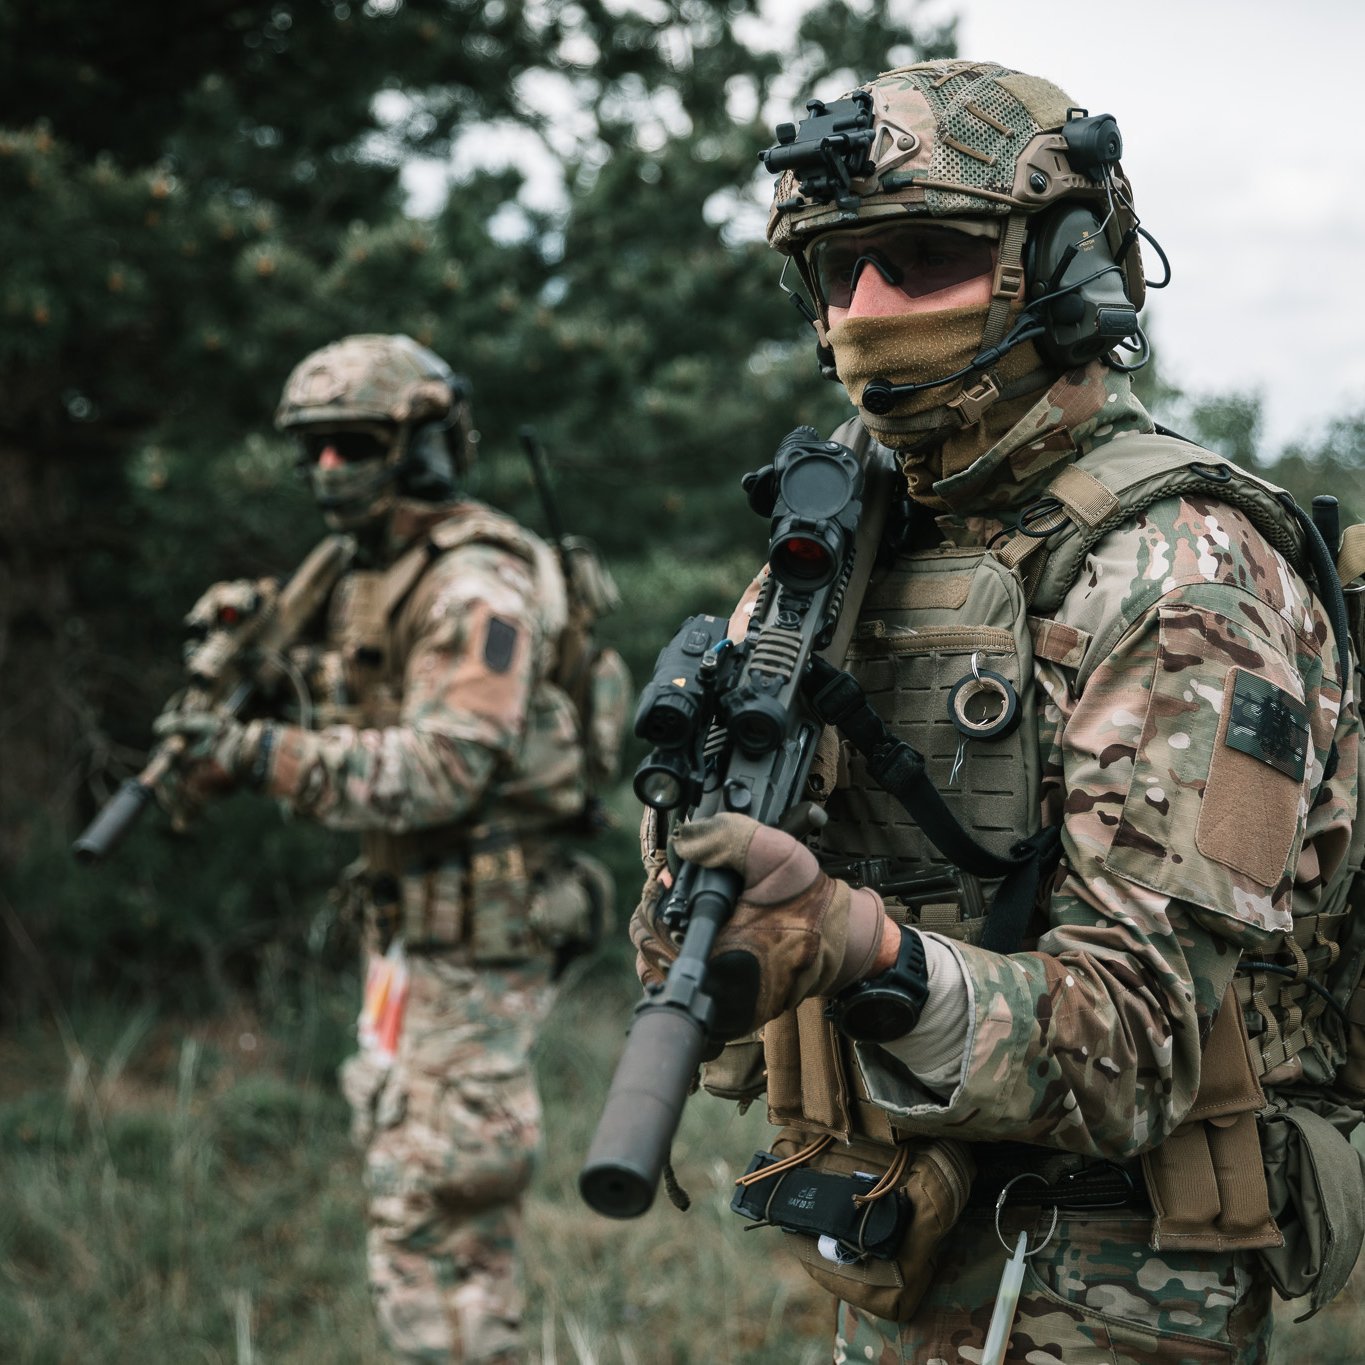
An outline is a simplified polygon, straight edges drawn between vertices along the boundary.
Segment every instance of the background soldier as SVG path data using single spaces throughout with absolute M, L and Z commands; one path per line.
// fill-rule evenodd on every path
M 357 1139 L 367 1147 L 370 1276 L 383 1335 L 402 1360 L 521 1361 L 522 1286 L 517 1246 L 520 1210 L 540 1135 L 540 1107 L 527 1054 L 551 1002 L 556 963 L 593 938 L 607 907 L 610 883 L 595 862 L 563 853 L 555 841 L 584 815 L 589 773 L 580 723 L 558 673 L 572 610 L 562 569 L 546 545 L 508 518 L 473 501 L 453 499 L 475 442 L 463 381 L 435 354 L 403 335 L 350 336 L 307 357 L 289 377 L 275 420 L 300 441 L 301 460 L 329 527 L 354 539 L 355 562 L 330 595 L 316 641 L 293 657 L 310 713 L 297 724 L 172 708 L 157 723 L 158 735 L 187 737 L 191 762 L 180 765 L 166 796 L 179 807 L 240 787 L 260 791 L 328 827 L 359 832 L 363 857 L 346 872 L 346 891 L 363 909 L 369 964 L 361 1050 L 342 1073 Z M 215 602 L 237 602 L 242 584 L 212 588 L 194 614 L 212 618 Z
M 903 804 L 871 780 L 867 756 L 829 730 L 810 785 L 829 817 L 809 846 L 729 811 L 674 830 L 673 856 L 742 873 L 746 887 L 717 947 L 734 982 L 747 956 L 762 1049 L 737 1041 L 706 1076 L 716 1093 L 743 1097 L 764 1090 L 808 1220 L 832 1175 L 888 1172 L 858 1207 L 903 1198 L 914 1217 L 890 1256 L 864 1255 L 856 1237 L 794 1233 L 783 1240 L 839 1299 L 837 1361 L 1264 1361 L 1271 1287 L 1323 1303 L 1344 1284 L 1361 1243 L 1362 1165 L 1344 1136 L 1358 1119 L 1362 1070 L 1341 1018 L 1360 972 L 1345 896 L 1353 867 L 1359 730 L 1339 588 L 1329 559 L 1311 555 L 1312 534 L 1266 484 L 1153 426 L 1121 362 L 1144 296 L 1138 225 L 1113 119 L 1087 116 L 1055 85 L 996 65 L 948 60 L 893 71 L 780 131 L 769 241 L 798 268 L 824 365 L 859 411 L 834 437 L 893 474 L 891 525 L 845 662 L 893 732 L 928 757 L 928 773 L 966 833 L 999 854 L 1021 833 L 1055 830 L 1059 849 L 1021 943 L 1002 926 L 989 881 L 950 863 Z M 674 951 L 657 918 L 669 840 L 652 814 L 645 827 L 649 881 L 631 926 L 645 981 L 657 980 Z M 899 1033 L 856 1042 L 833 1029 L 872 982 L 901 1006 Z M 982 1354 L 1009 1253 L 1024 1283 L 1012 1334 Z M 776 1173 L 758 1172 L 758 1217 L 771 1216 Z

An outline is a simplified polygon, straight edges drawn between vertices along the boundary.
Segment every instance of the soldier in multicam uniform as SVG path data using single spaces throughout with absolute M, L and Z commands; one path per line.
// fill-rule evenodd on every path
M 1345 1283 L 1361 1243 L 1362 1163 L 1346 1139 L 1362 1108 L 1360 934 L 1345 898 L 1362 853 L 1356 815 L 1360 720 L 1339 584 L 1310 524 L 1263 481 L 1154 426 L 1121 364 L 1144 294 L 1137 219 L 1112 118 L 1086 116 L 1057 86 L 994 64 L 945 60 L 896 70 L 780 129 L 769 240 L 801 273 L 825 371 L 841 381 L 859 415 L 834 433 L 905 495 L 866 592 L 845 662 L 893 733 L 926 755 L 929 775 L 965 831 L 1001 855 L 1017 835 L 1055 830 L 1057 854 L 1020 942 L 994 947 L 990 885 L 946 859 L 899 801 L 875 785 L 865 755 L 828 729 L 808 787 L 828 818 L 804 844 L 731 811 L 668 830 L 653 812 L 645 820 L 646 890 L 631 925 L 646 983 L 666 971 L 674 949 L 656 916 L 671 856 L 741 872 L 745 889 L 714 950 L 753 959 L 755 1036 L 733 1041 L 702 1075 L 712 1092 L 744 1100 L 766 1090 L 777 1154 L 803 1174 L 807 1209 L 827 1172 L 890 1172 L 868 1199 L 902 1196 L 914 1210 L 908 1234 L 889 1259 L 790 1230 L 783 1240 L 838 1299 L 836 1362 L 980 1362 L 1006 1261 L 1025 1230 L 1023 1292 L 996 1359 L 1031 1365 L 1266 1360 L 1272 1287 L 1320 1306 Z M 906 1031 L 881 1041 L 852 1041 L 834 1027 L 871 983 L 901 1003 Z M 730 625 L 740 639 L 762 573 Z
M 570 610 L 561 566 L 546 545 L 507 517 L 455 494 L 474 442 L 464 384 L 435 354 L 402 335 L 347 336 L 306 358 L 288 378 L 276 424 L 299 438 L 303 465 L 329 526 L 354 540 L 355 562 L 330 595 L 320 636 L 293 659 L 312 699 L 306 724 L 170 710 L 157 724 L 158 734 L 187 736 L 192 762 L 179 768 L 172 800 L 192 802 L 239 786 L 259 791 L 329 828 L 358 831 L 364 856 L 347 873 L 346 890 L 363 906 L 373 996 L 369 1035 L 341 1077 L 367 1163 L 370 1279 L 383 1337 L 401 1361 L 521 1362 L 523 1294 L 518 1247 L 520 1209 L 539 1143 L 541 1114 L 528 1054 L 552 999 L 556 966 L 600 924 L 610 886 L 599 866 L 555 842 L 584 812 L 588 777 L 576 710 L 555 677 Z

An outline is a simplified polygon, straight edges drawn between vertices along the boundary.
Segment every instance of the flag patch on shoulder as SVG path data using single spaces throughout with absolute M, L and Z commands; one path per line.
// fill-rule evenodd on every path
M 1304 704 L 1267 680 L 1238 669 L 1226 730 L 1226 745 L 1254 758 L 1297 780 L 1301 780 L 1306 770 L 1309 736 L 1309 725 Z

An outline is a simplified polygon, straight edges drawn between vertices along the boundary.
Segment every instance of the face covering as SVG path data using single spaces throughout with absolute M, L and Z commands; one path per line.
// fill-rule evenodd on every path
M 839 377 L 869 430 L 884 444 L 900 450 L 922 442 L 927 434 L 957 421 L 947 412 L 934 413 L 963 390 L 962 378 L 898 399 L 891 413 L 879 415 L 868 412 L 859 403 L 868 381 L 879 377 L 893 384 L 922 383 L 943 378 L 967 366 L 980 350 L 989 308 L 986 304 L 964 308 L 899 314 L 894 316 L 849 316 L 828 329 L 828 342 L 834 354 Z
M 859 401 L 868 381 L 879 377 L 893 384 L 930 382 L 964 369 L 981 350 L 989 304 L 963 308 L 887 316 L 847 317 L 827 331 L 839 377 L 869 431 L 885 446 L 899 451 L 912 496 L 928 501 L 929 488 L 940 478 L 965 468 L 1000 436 L 1032 399 L 1005 401 L 988 408 L 976 425 L 965 427 L 946 404 L 981 377 L 977 372 L 896 400 L 891 413 L 879 415 L 863 409 Z M 1048 381 L 1033 343 L 1025 342 L 1011 349 L 993 370 L 1004 386 L 1037 372 L 1039 389 Z
M 315 501 L 323 512 L 326 523 L 334 529 L 351 529 L 373 519 L 381 509 L 378 504 L 390 481 L 390 470 L 384 457 L 350 461 L 328 469 L 315 464 L 308 469 L 309 480 Z

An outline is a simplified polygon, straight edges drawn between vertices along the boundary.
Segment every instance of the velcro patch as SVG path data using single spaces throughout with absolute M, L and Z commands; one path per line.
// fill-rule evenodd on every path
M 1306 770 L 1309 728 L 1305 705 L 1267 680 L 1239 669 L 1232 694 L 1225 741 L 1228 746 L 1254 758 L 1297 780 L 1301 780 Z
M 484 650 L 484 661 L 494 673 L 506 673 L 510 667 L 514 656 L 519 631 L 515 625 L 493 615 L 488 622 Z

